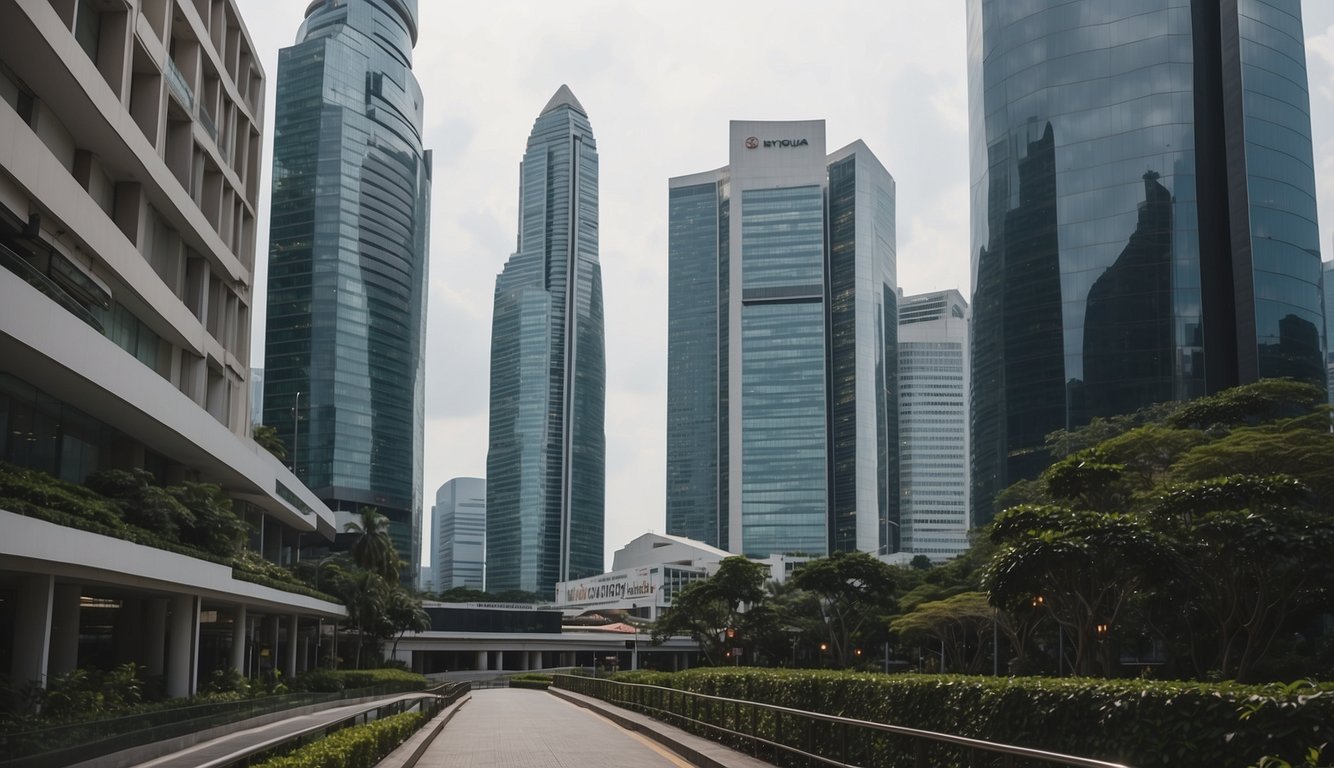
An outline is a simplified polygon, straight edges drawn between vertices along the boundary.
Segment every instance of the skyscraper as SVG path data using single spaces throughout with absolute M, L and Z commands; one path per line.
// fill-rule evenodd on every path
M 1045 434 L 1162 401 L 1187 399 L 1264 377 L 1289 376 L 1322 384 L 1320 270 L 1308 97 L 1300 0 L 1074 0 L 1013 3 L 1002 0 L 968 0 L 973 262 L 973 507 L 977 523 L 991 519 L 994 494 L 1016 480 L 1033 476 L 1046 465 Z
M 368 506 L 384 514 L 409 579 L 416 579 L 421 534 L 424 343 L 431 152 L 422 150 L 423 97 L 410 65 L 417 34 L 416 0 L 322 0 L 310 4 L 294 45 L 279 52 L 265 367 L 264 418 L 286 443 L 297 474 L 339 514 L 340 526 Z
M 1334 261 L 1330 261 L 1323 264 L 1323 275 L 1324 281 L 1323 290 L 1325 317 L 1326 371 L 1330 405 L 1334 403 Z
M 490 427 L 486 492 L 487 589 L 518 589 L 548 594 L 557 583 L 603 572 L 605 469 L 605 374 L 602 288 L 598 252 L 598 157 L 587 113 L 567 86 L 562 85 L 537 117 L 521 164 L 518 245 L 496 282 L 491 351 Z
M 906 297 L 900 301 L 898 321 L 901 495 L 902 550 L 938 561 L 957 556 L 968 549 L 969 509 L 969 425 L 968 306 L 957 289 Z
M 895 373 L 898 362 L 893 179 L 860 140 L 826 157 L 824 121 L 765 122 L 736 120 L 730 124 L 730 166 L 669 181 L 669 287 L 667 493 L 667 531 L 747 555 L 795 552 L 822 554 L 837 550 L 892 551 L 897 550 L 897 414 Z
M 435 591 L 443 591 L 456 587 L 467 587 L 480 590 L 485 586 L 486 480 L 479 478 L 462 477 L 449 480 L 438 489 L 432 512 L 431 540 L 432 576 Z

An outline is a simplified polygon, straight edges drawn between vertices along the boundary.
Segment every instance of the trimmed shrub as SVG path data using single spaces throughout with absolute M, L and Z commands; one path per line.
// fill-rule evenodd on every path
M 1298 765 L 1312 747 L 1334 742 L 1334 685 L 1301 683 L 1285 686 L 1034 677 L 1000 678 L 939 675 L 883 675 L 822 671 L 718 668 L 690 670 L 678 673 L 633 672 L 616 675 L 616 680 L 746 700 L 1124 763 L 1138 768 L 1252 766 L 1267 756 L 1276 756 Z
M 508 680 L 508 687 L 519 689 L 528 689 L 545 690 L 552 684 L 552 679 L 550 675 L 531 673 L 517 675 L 511 676 Z
M 341 730 L 286 755 L 270 759 L 258 764 L 254 768 L 372 768 L 416 731 L 425 721 L 424 714 L 409 712 L 374 721 L 370 723 Z
M 427 679 L 422 675 L 398 669 L 344 670 L 320 669 L 311 671 L 296 678 L 290 684 L 293 690 L 320 692 L 330 692 L 394 684 L 399 685 L 406 689 L 420 690 L 427 687 Z

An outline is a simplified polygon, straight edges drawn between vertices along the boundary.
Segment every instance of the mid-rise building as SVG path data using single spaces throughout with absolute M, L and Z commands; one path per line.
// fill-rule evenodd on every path
M 432 511 L 431 542 L 430 551 L 432 560 L 431 575 L 433 591 L 443 591 L 456 587 L 465 587 L 480 590 L 485 588 L 486 545 L 486 479 L 464 477 L 451 479 L 439 488 Z
M 244 564 L 258 558 L 291 564 L 303 543 L 333 538 L 334 514 L 280 462 L 249 439 L 249 344 L 265 78 L 235 0 L 131 0 L 115 3 L 8 0 L 0 5 L 0 464 L 5 499 L 26 502 L 0 511 L 0 654 L 15 685 L 89 667 L 134 663 L 162 679 L 168 696 L 192 695 L 201 677 L 224 667 L 251 674 L 270 664 L 290 674 L 313 663 L 316 625 L 345 615 L 342 606 L 247 580 Z M 251 532 L 248 542 L 195 528 L 189 540 L 109 512 L 114 504 L 67 492 L 23 499 L 23 489 L 60 481 L 79 485 L 103 470 L 129 470 L 131 481 L 201 491 L 190 483 L 215 484 Z
M 860 140 L 826 156 L 824 121 L 732 121 L 729 132 L 730 165 L 717 170 L 669 180 L 669 284 L 667 458 L 667 531 L 752 557 L 797 552 L 822 556 L 836 550 L 897 551 L 898 545 L 896 282 L 893 178 Z
M 493 590 L 519 589 L 549 595 L 557 582 L 594 575 L 603 572 L 605 480 L 605 373 L 602 283 L 598 254 L 598 155 L 587 113 L 567 86 L 562 85 L 541 111 L 530 134 L 520 169 L 518 244 L 496 281 L 491 344 L 489 446 L 487 458 L 486 514 L 487 587 Z
M 973 508 L 977 524 L 991 520 L 996 492 L 1046 467 L 1045 435 L 1162 401 L 1185 400 L 1266 377 L 1290 377 L 1324 385 L 1319 252 L 1307 74 L 1300 0 L 1236 0 L 1232 2 L 1084 0 L 969 0 L 967 7 L 972 182 Z
M 945 290 L 902 298 L 899 303 L 898 332 L 898 375 L 900 447 L 900 518 L 903 553 L 924 554 L 934 561 L 950 559 L 969 549 L 969 424 L 968 305 L 957 290 Z
M 422 149 L 423 95 L 411 66 L 418 33 L 416 0 L 318 0 L 308 5 L 295 45 L 280 50 L 277 80 L 265 360 L 264 420 L 286 444 L 295 472 L 338 514 L 340 528 L 370 506 L 389 519 L 389 533 L 405 566 L 404 581 L 416 579 L 421 541 L 425 322 L 431 153 Z

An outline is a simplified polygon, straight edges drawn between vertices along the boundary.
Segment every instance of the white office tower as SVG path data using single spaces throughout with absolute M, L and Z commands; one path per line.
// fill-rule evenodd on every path
M 483 589 L 485 581 L 486 499 L 486 479 L 463 477 L 449 480 L 437 492 L 436 503 L 432 510 L 431 549 L 431 579 L 433 591 L 440 592 L 456 587 Z
M 903 551 L 941 562 L 956 556 L 968 549 L 969 509 L 969 307 L 957 289 L 904 297 L 899 305 L 899 373 L 901 513 Z

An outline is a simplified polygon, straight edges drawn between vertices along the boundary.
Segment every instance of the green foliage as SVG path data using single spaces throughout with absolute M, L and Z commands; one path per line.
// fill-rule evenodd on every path
M 365 688 L 386 685 L 400 685 L 407 689 L 423 689 L 428 685 L 425 676 L 399 669 L 383 668 L 366 670 L 337 670 L 323 669 L 313 670 L 293 679 L 290 684 L 292 690 L 318 692 L 335 692 L 347 689 Z
M 830 556 L 810 561 L 793 575 L 793 584 L 816 595 L 819 600 L 833 655 L 844 668 L 854 659 L 854 651 L 864 626 L 869 623 L 877 627 L 884 625 L 884 620 L 894 609 L 899 580 L 895 569 L 867 553 L 838 551 Z
M 654 643 L 674 635 L 687 635 L 699 643 L 703 654 L 711 664 L 721 663 L 729 649 L 753 644 L 773 615 L 760 609 L 764 596 L 765 568 L 743 557 L 729 557 L 722 561 L 718 571 L 708 579 L 693 582 L 674 595 L 673 604 L 655 624 L 653 631 Z
M 739 669 L 720 668 L 671 673 L 630 672 L 617 675 L 616 680 L 667 687 L 964 736 L 1123 763 L 1141 768 L 1224 768 L 1250 766 L 1268 755 L 1302 765 L 1310 749 L 1334 739 L 1334 686 L 1265 686 L 1068 678 L 995 678 L 942 675 L 874 675 L 842 672 Z M 726 717 L 728 709 L 698 712 L 700 716 Z
M 267 451 L 280 461 L 285 461 L 288 457 L 287 447 L 278 435 L 276 427 L 262 424 L 255 424 L 252 429 L 252 435 L 254 442 Z
M 413 734 L 425 721 L 424 714 L 409 712 L 374 721 L 370 723 L 341 730 L 286 755 L 270 759 L 258 764 L 255 768 L 372 768 Z
M 514 675 L 508 678 L 508 688 L 524 689 L 545 690 L 552 684 L 552 677 L 549 675 L 531 673 L 527 674 Z
M 980 673 L 997 612 L 988 602 L 987 595 L 981 592 L 966 592 L 939 601 L 920 604 L 913 610 L 897 617 L 890 622 L 891 631 L 898 633 L 903 642 L 913 644 L 929 641 L 933 644 L 943 644 L 951 669 L 967 674 Z
M 1288 379 L 1267 379 L 1255 383 L 1232 388 L 1211 396 L 1197 399 L 1179 407 L 1163 421 L 1173 427 L 1203 429 L 1232 428 L 1306 415 L 1326 401 L 1327 393 L 1318 386 Z
M 389 535 L 389 519 L 373 508 L 367 507 L 361 510 L 360 522 L 350 522 L 345 525 L 346 531 L 356 535 L 350 551 L 353 561 L 361 568 L 379 576 L 387 582 L 397 582 L 402 563 Z

